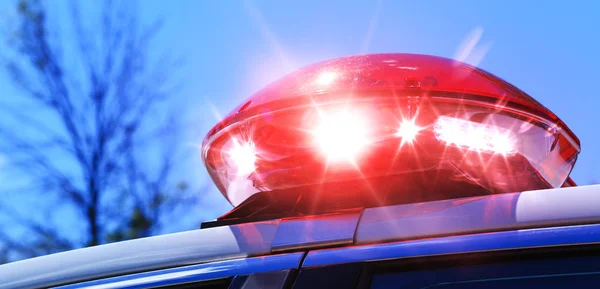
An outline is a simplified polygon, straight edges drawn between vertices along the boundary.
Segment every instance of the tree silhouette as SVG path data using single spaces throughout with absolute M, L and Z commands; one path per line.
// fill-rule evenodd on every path
M 17 13 L 6 39 L 6 49 L 0 52 L 11 81 L 21 93 L 9 96 L 0 96 L 0 153 L 9 157 L 9 167 L 27 177 L 30 186 L 16 189 L 19 193 L 36 195 L 37 201 L 30 209 L 37 214 L 53 214 L 55 206 L 67 207 L 75 211 L 85 231 L 63 235 L 64 230 L 76 230 L 34 220 L 30 214 L 20 214 L 8 204 L 0 202 L 0 210 L 14 223 L 25 229 L 26 238 L 10 235 L 6 228 L 0 231 L 0 250 L 13 259 L 40 255 L 74 248 L 151 235 L 161 230 L 161 220 L 180 206 L 195 203 L 185 183 L 175 183 L 173 172 L 178 164 L 176 153 L 180 125 L 161 107 L 176 91 L 176 84 L 170 77 L 177 64 L 170 56 L 153 51 L 152 39 L 161 28 L 159 21 L 143 26 L 138 19 L 135 5 L 127 1 L 116 3 L 109 1 L 98 4 L 102 8 L 85 14 L 76 2 L 70 3 L 68 17 L 70 30 L 66 33 L 52 25 L 45 2 L 22 0 L 17 3 Z

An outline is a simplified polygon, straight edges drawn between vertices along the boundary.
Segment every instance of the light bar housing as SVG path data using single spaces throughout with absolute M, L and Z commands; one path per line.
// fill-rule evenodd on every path
M 323 195 L 363 194 L 367 191 L 383 204 L 395 194 L 411 194 L 425 194 L 431 190 L 444 191 L 457 190 L 448 181 L 479 186 L 481 194 L 499 193 L 560 187 L 565 183 L 580 151 L 579 140 L 558 117 L 522 91 L 489 73 L 463 63 L 439 57 L 409 54 L 377 54 L 340 58 L 306 67 L 284 77 L 260 91 L 234 110 L 210 131 L 204 140 L 202 157 L 217 187 L 234 206 L 238 206 L 254 194 L 261 192 L 276 192 L 282 195 L 299 189 Z

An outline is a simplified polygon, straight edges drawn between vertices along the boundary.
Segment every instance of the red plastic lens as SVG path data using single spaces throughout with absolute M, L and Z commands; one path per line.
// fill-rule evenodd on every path
M 434 132 L 439 140 L 444 142 L 448 145 L 454 145 L 458 147 L 476 151 L 485 151 L 495 153 L 499 153 L 505 155 L 517 153 L 516 142 L 517 142 L 515 134 L 508 129 L 493 125 L 488 125 L 451 117 L 442 116 L 436 121 Z
M 336 60 L 310 67 L 289 75 L 260 92 L 226 118 L 209 133 L 203 146 L 204 161 L 215 183 L 232 204 L 238 205 L 254 193 L 303 187 L 314 190 L 343 182 L 363 180 L 366 186 L 355 186 L 357 191 L 366 188 L 392 188 L 412 178 L 434 178 L 442 172 L 452 180 L 468 182 L 482 187 L 485 191 L 493 193 L 560 187 L 568 177 L 579 152 L 579 141 L 558 118 L 524 93 L 487 73 L 461 63 L 436 57 L 400 55 L 370 55 Z M 353 188 L 344 187 L 349 195 Z

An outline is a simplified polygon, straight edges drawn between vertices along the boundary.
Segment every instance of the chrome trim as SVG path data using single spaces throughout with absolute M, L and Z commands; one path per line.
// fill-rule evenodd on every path
M 600 216 L 600 185 L 591 185 L 589 186 L 579 186 L 548 190 L 529 191 L 521 193 L 515 208 L 515 217 L 518 223 L 552 224 L 561 223 L 567 221 L 588 222 L 597 222 Z
M 358 227 L 355 244 L 363 244 L 378 243 L 388 241 L 406 240 L 457 234 L 495 230 L 506 228 L 516 224 L 513 212 L 514 203 L 518 200 L 519 193 L 481 197 L 477 197 L 413 204 L 374 208 L 365 210 Z
M 391 241 L 407 240 L 483 232 L 491 232 L 503 230 L 512 230 L 528 228 L 600 223 L 600 185 L 545 190 L 448 200 L 416 204 L 400 205 L 367 209 L 363 213 L 356 234 L 355 244 L 367 244 Z
M 351 212 L 323 215 L 312 217 L 282 219 L 280 223 L 272 243 L 272 252 L 329 246 L 340 245 L 348 245 L 353 243 L 354 236 L 362 210 Z
M 0 266 L 0 288 L 34 288 L 54 286 L 109 276 L 121 275 L 136 272 L 203 263 L 268 254 L 271 248 L 271 243 L 276 231 L 278 221 L 268 221 L 255 223 L 221 227 L 184 232 L 139 239 L 80 249 L 25 260 L 6 264 Z
M 326 249 L 309 252 L 301 267 L 312 267 L 357 262 L 389 260 L 407 258 L 439 255 L 493 251 L 546 247 L 583 245 L 584 244 L 600 244 L 600 224 L 586 225 L 520 230 L 449 237 L 361 246 L 349 247 L 334 249 Z
M 225 278 L 232 277 L 238 275 L 260 273 L 272 271 L 279 271 L 289 269 L 297 269 L 304 254 L 305 253 L 294 253 L 239 259 L 175 268 L 116 277 L 63 286 L 55 288 L 66 289 L 78 288 L 95 289 L 134 288 L 150 288 L 195 282 Z

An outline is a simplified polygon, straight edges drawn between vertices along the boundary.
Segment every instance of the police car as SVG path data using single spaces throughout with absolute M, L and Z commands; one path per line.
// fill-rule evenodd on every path
M 0 269 L 0 288 L 310 288 L 567 288 L 598 288 L 600 281 L 600 186 L 576 186 L 569 176 L 580 150 L 579 140 L 559 118 L 521 90 L 480 69 L 453 60 L 431 56 L 407 54 L 377 54 L 340 58 L 305 67 L 276 81 L 245 101 L 211 130 L 203 142 L 202 157 L 215 184 L 235 208 L 215 221 L 205 223 L 197 230 L 85 248 L 2 265 Z

